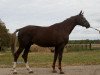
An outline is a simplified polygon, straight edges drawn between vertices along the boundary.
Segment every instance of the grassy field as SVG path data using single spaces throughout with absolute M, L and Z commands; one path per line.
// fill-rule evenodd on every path
M 95 65 L 100 64 L 100 50 L 97 50 L 93 51 L 86 51 L 74 52 L 64 53 L 62 62 L 62 66 L 73 65 Z M 35 53 L 31 52 L 33 53 L 29 53 L 29 57 L 28 58 L 30 65 L 30 66 L 35 67 L 51 67 L 53 59 L 53 53 L 48 52 L 42 53 L 44 52 L 33 52 Z M 9 52 L 5 52 L 7 53 L 0 53 L 0 67 L 12 67 L 13 58 L 11 53 Z M 22 63 L 24 63 L 22 57 L 21 59 L 21 55 L 20 58 L 18 60 L 18 66 L 20 67 L 25 65 Z

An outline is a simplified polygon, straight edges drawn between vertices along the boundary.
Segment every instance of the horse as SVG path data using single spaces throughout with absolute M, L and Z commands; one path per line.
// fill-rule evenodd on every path
M 72 16 L 69 18 L 59 23 L 56 23 L 52 25 L 46 27 L 33 25 L 29 25 L 22 28 L 16 30 L 12 35 L 12 40 L 11 49 L 14 57 L 13 72 L 13 73 L 17 73 L 16 67 L 17 61 L 18 58 L 22 51 L 23 51 L 22 58 L 23 58 L 26 65 L 27 70 L 29 70 L 29 73 L 33 73 L 33 72 L 29 66 L 27 59 L 28 57 L 29 50 L 31 45 L 35 44 L 42 47 L 53 47 L 55 48 L 54 53 L 54 57 L 52 66 L 53 70 L 52 72 L 55 73 L 57 72 L 55 68 L 56 60 L 58 60 L 58 68 L 60 72 L 60 74 L 64 74 L 63 70 L 62 69 L 61 63 L 63 54 L 63 50 L 65 46 L 68 42 L 69 40 L 69 36 L 72 31 L 76 25 L 79 25 L 83 27 L 89 28 L 90 26 L 89 22 L 88 22 L 84 16 L 83 12 L 81 10 L 80 13 L 78 15 Z M 16 50 L 16 37 L 18 37 L 19 46 L 18 50 Z M 16 36 L 16 33 L 18 33 L 18 36 Z

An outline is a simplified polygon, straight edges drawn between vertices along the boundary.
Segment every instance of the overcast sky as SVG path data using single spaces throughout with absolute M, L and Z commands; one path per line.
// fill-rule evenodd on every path
M 49 26 L 55 23 L 58 23 L 72 16 L 76 15 L 82 10 L 84 11 L 84 15 L 89 22 L 90 22 L 91 26 L 96 28 L 100 29 L 100 0 L 0 0 L 0 17 L 3 22 L 5 22 L 6 26 L 9 30 L 11 33 L 15 31 L 17 29 L 23 27 L 27 25 L 34 25 L 45 26 Z M 100 34 L 96 31 L 92 29 L 87 29 L 83 27 L 79 26 L 76 26 L 74 30 L 72 32 L 70 36 L 70 39 L 76 40 L 81 39 L 100 39 Z

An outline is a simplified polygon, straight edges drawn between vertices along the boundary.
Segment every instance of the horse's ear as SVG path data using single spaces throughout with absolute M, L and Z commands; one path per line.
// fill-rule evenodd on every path
M 82 9 L 79 14 L 79 15 L 83 15 L 84 13 L 83 11 L 82 13 Z

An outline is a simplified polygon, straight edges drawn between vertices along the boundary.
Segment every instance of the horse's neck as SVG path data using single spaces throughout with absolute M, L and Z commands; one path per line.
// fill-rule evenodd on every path
M 65 37 L 65 35 L 69 35 L 72 31 L 76 25 L 75 22 L 75 18 L 67 18 L 69 19 L 62 21 L 64 22 L 53 24 L 55 25 L 50 26 L 50 28 L 51 28 L 58 31 L 62 32 L 64 35 Z
M 69 35 L 72 31 L 76 25 L 75 23 L 75 19 L 73 19 L 69 18 L 69 19 L 62 22 L 64 33 L 65 31 L 65 34 Z

